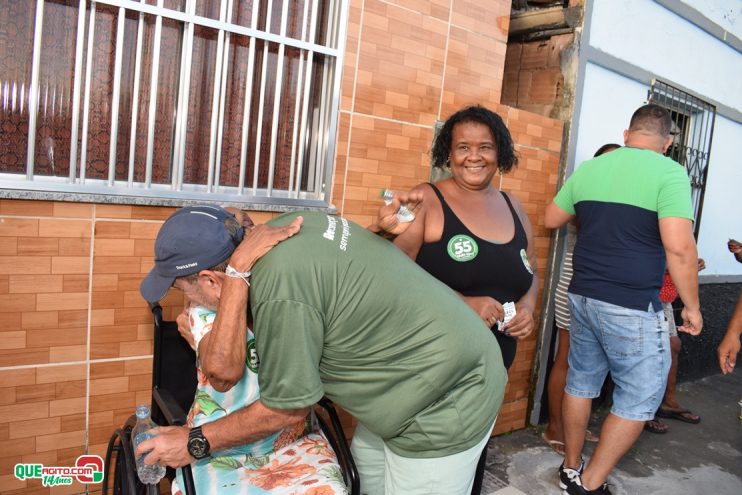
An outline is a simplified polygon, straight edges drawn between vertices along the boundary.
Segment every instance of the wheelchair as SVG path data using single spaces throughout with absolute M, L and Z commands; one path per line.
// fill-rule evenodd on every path
M 158 303 L 151 306 L 154 319 L 153 380 L 151 407 L 151 415 L 156 424 L 167 426 L 182 426 L 186 424 L 186 415 L 193 401 L 197 383 L 195 353 L 179 334 L 176 322 L 163 320 L 162 309 Z M 113 432 L 108 443 L 105 460 L 105 472 L 101 494 L 108 495 L 109 487 L 114 495 L 147 495 L 160 493 L 160 485 L 145 485 L 139 481 L 131 438 L 131 432 L 136 422 L 136 417 L 133 413 L 122 426 Z M 315 407 L 314 412 L 319 425 L 337 456 L 345 483 L 351 495 L 360 495 L 359 476 L 333 402 L 323 397 Z M 185 495 L 195 495 L 192 471 L 190 465 L 182 467 L 183 485 L 181 489 Z M 166 477 L 171 483 L 175 475 L 175 470 L 167 467 Z

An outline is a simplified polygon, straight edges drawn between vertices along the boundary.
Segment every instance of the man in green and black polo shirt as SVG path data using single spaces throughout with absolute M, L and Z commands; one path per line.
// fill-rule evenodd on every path
M 682 330 L 696 336 L 703 326 L 698 297 L 697 252 L 692 230 L 693 213 L 689 180 L 684 167 L 662 155 L 672 142 L 670 114 L 660 106 L 649 104 L 638 109 L 632 117 L 629 129 L 624 132 L 625 147 L 583 163 L 566 182 L 546 211 L 545 224 L 551 228 L 560 227 L 576 216 L 579 223 L 579 231 L 573 257 L 574 272 L 569 291 L 572 314 L 568 376 L 564 400 L 565 460 L 559 472 L 561 485 L 569 494 L 610 493 L 605 483 L 609 473 L 639 436 L 646 420 L 652 420 L 663 396 L 670 364 L 669 339 L 659 298 L 666 263 L 684 305 Z M 612 410 L 604 422 L 594 455 L 583 472 L 581 453 L 590 412 L 591 399 L 598 396 L 604 379 L 609 369 L 615 385 Z

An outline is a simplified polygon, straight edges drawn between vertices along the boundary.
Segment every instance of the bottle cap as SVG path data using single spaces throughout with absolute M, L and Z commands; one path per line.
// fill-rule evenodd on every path
M 136 416 L 141 419 L 147 418 L 150 414 L 150 410 L 148 406 L 149 405 L 144 404 L 137 406 L 136 412 Z

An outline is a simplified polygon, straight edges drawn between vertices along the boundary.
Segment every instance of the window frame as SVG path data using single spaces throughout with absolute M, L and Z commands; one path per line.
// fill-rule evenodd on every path
M 658 79 L 653 79 L 648 94 L 648 101 L 661 106 L 670 112 L 674 127 L 673 142 L 668 149 L 666 155 L 674 160 L 684 167 L 689 175 L 695 220 L 694 225 L 694 233 L 697 239 L 699 233 L 714 129 L 716 113 L 716 106 L 698 97 Z
M 0 171 L 0 197 L 37 198 L 143 204 L 183 204 L 195 201 L 203 201 L 254 206 L 259 209 L 288 209 L 292 207 L 329 208 L 340 108 L 342 66 L 344 59 L 349 2 L 345 0 L 327 0 L 329 24 L 325 33 L 325 44 L 310 42 L 313 31 L 303 40 L 256 29 L 257 15 L 249 28 L 225 21 L 226 11 L 231 12 L 232 0 L 220 0 L 220 20 L 195 15 L 196 0 L 183 0 L 184 12 L 162 7 L 162 0 L 155 5 L 126 0 L 98 0 L 89 4 L 83 0 L 79 4 L 75 51 L 72 99 L 69 176 L 60 176 L 35 174 L 39 103 L 39 78 L 44 10 L 44 0 L 36 0 L 30 87 L 28 92 L 29 124 L 25 174 Z M 170 155 L 170 183 L 152 183 L 152 150 L 154 138 L 154 118 L 157 111 L 156 95 L 150 99 L 147 121 L 146 179 L 139 182 L 132 180 L 133 152 L 129 156 L 128 180 L 116 180 L 118 116 L 121 81 L 122 29 L 126 13 L 138 15 L 140 27 L 144 15 L 155 16 L 155 47 L 159 44 L 163 18 L 181 23 L 183 31 L 180 41 L 185 63 L 192 50 L 193 28 L 198 25 L 218 31 L 218 59 L 227 61 L 230 34 L 249 38 L 251 47 L 254 39 L 276 44 L 283 54 L 284 47 L 298 49 L 309 68 L 315 53 L 323 57 L 321 82 L 320 95 L 319 117 L 312 120 L 314 128 L 305 137 L 304 130 L 294 131 L 294 139 L 305 139 L 309 165 L 314 168 L 305 191 L 300 184 L 301 165 L 305 160 L 298 160 L 296 176 L 292 157 L 291 178 L 287 190 L 272 187 L 279 115 L 275 111 L 272 117 L 268 186 L 259 187 L 257 179 L 260 149 L 256 153 L 252 185 L 246 180 L 235 186 L 218 185 L 219 169 L 217 162 L 223 142 L 219 137 L 223 123 L 225 64 L 216 61 L 214 74 L 223 74 L 214 82 L 209 155 L 208 178 L 205 184 L 183 183 L 184 161 L 188 115 L 187 102 L 188 89 L 181 84 L 177 91 L 178 110 L 174 118 L 176 128 Z M 95 4 L 118 8 L 118 24 L 111 100 L 109 171 L 107 180 L 85 177 L 85 166 L 79 166 L 85 158 L 88 112 L 90 57 L 93 49 Z M 159 50 L 155 48 L 152 58 L 152 80 L 138 82 L 156 87 Z M 245 176 L 246 132 L 242 132 L 240 177 Z M 178 69 L 178 80 L 188 79 L 190 66 L 187 62 Z M 310 91 L 311 68 L 298 75 L 306 79 L 305 90 Z M 274 0 L 255 0 L 254 11 L 266 3 L 270 10 Z M 306 0 L 313 14 L 322 0 Z M 261 116 L 263 108 L 277 108 L 273 102 L 260 100 Z M 283 59 L 279 59 L 277 79 L 281 77 Z M 141 27 L 136 50 L 141 50 Z M 136 110 L 131 125 L 136 132 Z M 87 62 L 82 58 L 87 43 Z M 283 31 L 286 21 L 285 12 L 282 17 Z M 310 122 L 303 114 L 301 122 Z M 297 91 L 296 108 L 300 100 Z

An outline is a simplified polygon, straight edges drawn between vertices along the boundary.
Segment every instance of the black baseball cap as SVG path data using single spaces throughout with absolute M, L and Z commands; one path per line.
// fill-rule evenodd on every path
M 155 242 L 155 265 L 142 282 L 139 290 L 147 302 L 154 303 L 162 299 L 178 277 L 187 276 L 212 267 L 228 259 L 245 233 L 240 226 L 234 239 L 224 225 L 225 218 L 235 216 L 221 207 L 208 205 L 196 205 L 182 208 L 174 212 L 161 227 Z

